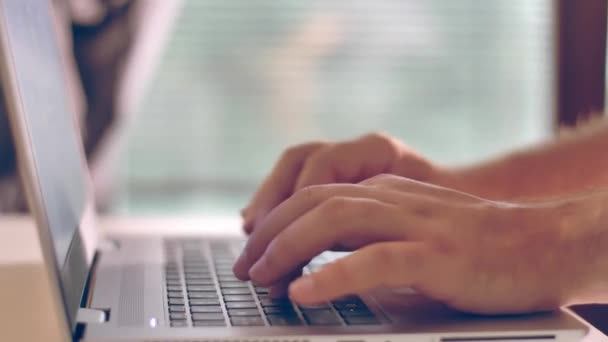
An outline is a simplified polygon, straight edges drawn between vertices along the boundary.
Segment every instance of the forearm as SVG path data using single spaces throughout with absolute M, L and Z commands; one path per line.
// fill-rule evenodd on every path
M 490 199 L 503 200 L 560 196 L 565 194 L 582 192 L 593 189 L 608 187 L 608 122 L 605 120 L 575 131 L 569 132 L 552 142 L 532 149 L 516 152 L 499 159 L 460 169 L 446 169 L 436 172 L 436 177 L 431 182 L 481 196 Z
M 563 201 L 558 207 L 556 215 L 559 219 L 560 238 L 567 243 L 559 247 L 557 252 L 568 256 L 567 262 L 572 262 L 571 270 L 576 270 L 576 274 L 565 275 L 566 282 L 572 285 L 572 291 L 568 299 L 568 304 L 603 303 L 608 303 L 608 260 L 608 191 L 603 190 L 580 195 L 575 198 Z

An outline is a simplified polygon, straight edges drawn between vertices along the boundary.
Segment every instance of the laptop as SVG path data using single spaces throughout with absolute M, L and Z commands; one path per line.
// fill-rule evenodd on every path
M 235 279 L 231 267 L 243 244 L 243 240 L 217 237 L 208 239 L 208 227 L 200 227 L 200 235 L 183 237 L 143 236 L 97 236 L 87 169 L 76 123 L 70 108 L 53 25 L 50 0 L 0 0 L 0 71 L 21 173 L 30 208 L 35 217 L 56 310 L 53 314 L 60 318 L 67 339 L 91 341 L 299 341 L 382 342 L 420 340 L 449 342 L 472 341 L 572 341 L 584 338 L 587 327 L 565 310 L 539 314 L 496 317 L 485 317 L 459 313 L 408 290 L 378 290 L 308 307 L 299 306 L 284 298 L 270 298 L 267 290 Z M 309 272 L 340 256 L 326 252 L 313 260 L 305 269 Z

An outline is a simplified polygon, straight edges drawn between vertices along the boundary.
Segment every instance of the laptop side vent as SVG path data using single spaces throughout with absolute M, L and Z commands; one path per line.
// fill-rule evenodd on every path
M 310 342 L 306 339 L 268 339 L 264 338 L 258 339 L 241 339 L 235 338 L 237 339 L 197 339 L 175 340 L 147 340 L 143 342 Z
M 144 287 L 144 267 L 141 265 L 130 265 L 124 267 L 121 279 L 119 302 L 118 325 L 121 326 L 142 326 L 144 323 L 144 294 L 142 290 Z
M 528 341 L 554 341 L 557 337 L 554 335 L 536 335 L 534 336 L 486 336 L 456 337 L 444 337 L 440 339 L 440 342 L 497 342 Z

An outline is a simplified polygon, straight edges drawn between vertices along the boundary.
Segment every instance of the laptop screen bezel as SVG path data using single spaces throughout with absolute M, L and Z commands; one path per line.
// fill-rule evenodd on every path
M 81 234 L 81 227 L 87 217 L 84 211 L 76 224 L 63 265 L 57 265 L 57 256 L 49 223 L 47 208 L 41 187 L 40 169 L 37 161 L 30 123 L 28 118 L 31 113 L 27 113 L 22 94 L 23 90 L 21 82 L 15 70 L 16 66 L 11 39 L 8 19 L 16 5 L 22 10 L 35 10 L 48 17 L 52 24 L 52 9 L 50 3 L 46 0 L 30 1 L 20 1 L 0 0 L 0 74 L 8 117 L 15 147 L 19 172 L 30 211 L 35 219 L 43 255 L 45 269 L 50 282 L 53 305 L 62 311 L 61 321 L 69 328 L 70 335 L 75 331 L 77 324 L 77 313 L 81 303 L 82 297 L 92 261 L 87 256 L 91 251 L 86 251 Z M 55 47 L 56 61 L 61 61 L 56 40 L 51 44 Z M 84 165 L 84 151 L 80 144 L 77 148 L 81 154 L 80 158 Z M 62 84 L 67 87 L 65 76 L 61 72 Z M 55 40 L 56 34 L 55 27 L 51 27 Z M 29 25 L 26 21 L 19 25 Z M 58 69 L 63 70 L 61 65 L 57 65 Z M 88 202 L 89 197 L 85 195 Z M 93 203 L 88 203 L 86 207 Z

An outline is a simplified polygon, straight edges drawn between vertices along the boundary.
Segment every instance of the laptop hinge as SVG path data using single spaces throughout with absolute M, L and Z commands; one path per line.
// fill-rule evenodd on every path
M 85 308 L 79 308 L 78 310 L 76 319 L 78 323 L 85 324 L 96 324 L 105 323 L 107 320 L 107 314 L 105 311 L 101 310 Z

